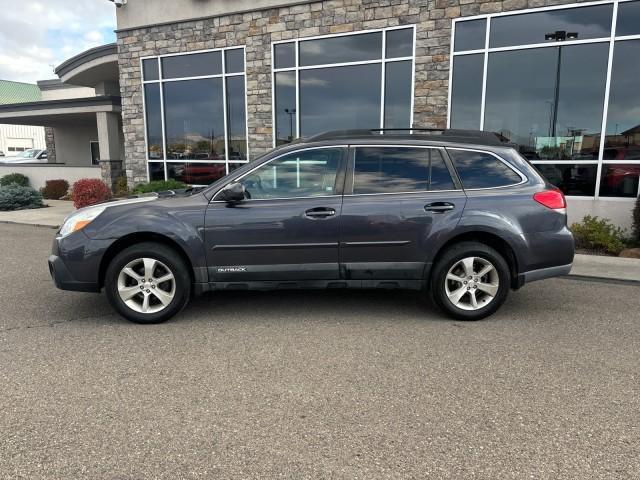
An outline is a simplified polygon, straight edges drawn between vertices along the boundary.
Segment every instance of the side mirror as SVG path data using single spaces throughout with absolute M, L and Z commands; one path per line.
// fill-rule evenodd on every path
M 229 184 L 220 191 L 215 199 L 231 203 L 237 203 L 243 201 L 245 198 L 245 188 L 243 184 L 239 182 L 234 182 Z

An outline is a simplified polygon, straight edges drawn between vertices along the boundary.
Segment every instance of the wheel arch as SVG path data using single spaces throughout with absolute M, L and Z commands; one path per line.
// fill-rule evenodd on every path
M 112 243 L 105 252 L 101 259 L 98 279 L 100 288 L 104 287 L 106 272 L 108 266 L 118 253 L 127 248 L 134 245 L 145 242 L 153 242 L 162 244 L 171 248 L 178 253 L 188 267 L 191 283 L 195 283 L 195 276 L 194 265 L 183 247 L 176 241 L 168 236 L 152 232 L 136 232 L 124 236 Z

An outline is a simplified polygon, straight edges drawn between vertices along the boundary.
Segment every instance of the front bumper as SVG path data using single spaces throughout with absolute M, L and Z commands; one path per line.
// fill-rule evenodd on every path
M 49 271 L 54 282 L 57 288 L 64 290 L 87 292 L 100 292 L 99 284 L 96 282 L 88 282 L 76 280 L 66 266 L 61 258 L 55 255 L 51 255 L 48 260 Z

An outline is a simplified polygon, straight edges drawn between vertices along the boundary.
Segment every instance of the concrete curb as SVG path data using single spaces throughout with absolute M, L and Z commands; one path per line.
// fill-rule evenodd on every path
M 0 224 L 7 224 L 14 225 L 29 226 L 39 228 L 57 229 L 60 228 L 60 225 L 51 225 L 34 223 L 20 222 L 10 221 L 4 220 L 0 220 Z

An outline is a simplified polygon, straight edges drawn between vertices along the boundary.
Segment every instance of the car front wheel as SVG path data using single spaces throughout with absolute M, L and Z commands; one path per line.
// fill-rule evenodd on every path
M 451 247 L 444 252 L 434 267 L 431 284 L 431 294 L 435 304 L 451 317 L 461 320 L 479 320 L 492 314 L 499 309 L 506 299 L 510 288 L 510 271 L 507 262 L 496 250 L 484 244 L 477 242 L 462 242 Z
M 107 268 L 105 279 L 105 289 L 109 301 L 116 311 L 130 321 L 147 324 L 164 322 L 179 312 L 186 304 L 190 298 L 191 279 L 185 263 L 177 252 L 163 244 L 147 242 L 131 246 L 116 255 Z

